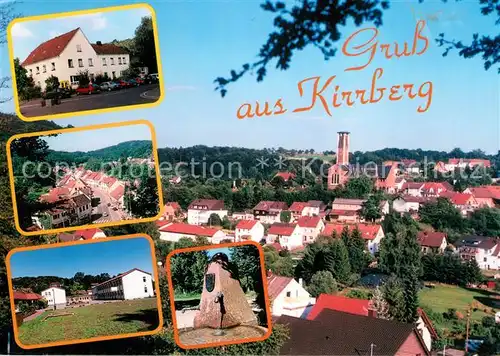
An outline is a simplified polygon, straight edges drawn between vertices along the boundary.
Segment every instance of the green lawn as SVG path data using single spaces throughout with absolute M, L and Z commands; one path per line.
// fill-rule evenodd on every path
M 23 323 L 19 329 L 19 339 L 25 345 L 41 344 L 58 341 L 77 340 L 86 339 L 101 336 L 108 336 L 152 330 L 157 329 L 159 321 L 156 298 L 143 299 L 91 305 L 77 308 L 70 308 L 54 311 L 46 311 L 34 320 Z M 58 315 L 72 313 L 74 315 L 46 318 L 51 315 Z
M 177 301 L 187 301 L 196 299 L 199 300 L 201 299 L 201 293 L 193 292 L 195 293 L 175 293 L 174 296 L 174 300 Z
M 493 297 L 498 294 L 484 290 L 477 290 L 467 289 L 456 286 L 438 284 L 433 288 L 424 288 L 419 295 L 420 299 L 420 304 L 429 308 L 436 312 L 441 313 L 445 312 L 449 309 L 453 308 L 460 312 L 465 316 L 470 305 L 477 310 L 471 313 L 471 319 L 480 321 L 482 317 L 489 315 L 490 316 L 494 315 L 494 310 L 498 310 L 500 305 L 500 300 L 496 301 Z

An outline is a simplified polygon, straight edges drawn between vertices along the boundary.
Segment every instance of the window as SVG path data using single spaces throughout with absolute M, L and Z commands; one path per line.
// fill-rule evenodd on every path
M 36 68 L 36 74 L 39 74 L 39 70 L 40 70 L 38 66 Z
M 147 277 L 143 276 L 143 282 L 146 282 L 146 278 Z
M 123 64 L 126 64 L 126 57 L 123 57 Z
M 291 293 L 289 290 L 286 294 L 287 297 L 291 297 Z
M 487 260 L 486 256 L 483 260 L 485 263 Z
M 114 65 L 114 59 L 112 56 L 110 59 L 111 65 Z
M 30 75 L 31 77 L 33 73 L 32 69 L 31 68 L 29 71 Z
M 46 73 L 46 65 L 43 65 L 42 67 L 43 73 Z
M 73 60 L 72 59 L 68 59 L 68 66 L 69 68 L 73 68 L 74 67 L 73 62 Z
M 146 285 L 144 288 L 144 292 L 147 293 L 148 291 Z
M 56 62 L 52 62 L 51 64 L 52 68 L 51 70 L 54 71 L 56 70 L 55 63 Z
M 108 65 L 106 63 L 106 58 L 102 58 L 102 65 L 104 66 Z
M 122 63 L 122 57 L 118 57 L 118 64 L 121 65 Z
M 83 67 L 83 60 L 82 59 L 78 59 L 78 65 L 79 67 Z
M 77 44 L 76 46 L 77 50 L 77 52 L 82 52 L 82 50 L 81 45 Z
M 93 67 L 93 59 L 91 58 L 88 59 L 89 67 Z

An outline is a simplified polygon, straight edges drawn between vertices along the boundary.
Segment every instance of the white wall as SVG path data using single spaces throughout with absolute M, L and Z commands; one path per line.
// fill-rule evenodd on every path
M 257 223 L 250 229 L 236 229 L 235 231 L 235 235 L 236 241 L 242 241 L 242 236 L 250 235 L 252 241 L 259 242 L 263 239 L 264 235 L 264 227 L 261 222 L 257 221 Z
M 272 314 L 276 316 L 285 315 L 296 317 L 300 317 L 304 312 L 307 306 L 311 305 L 314 301 L 309 294 L 296 280 L 292 279 L 288 285 L 284 289 L 272 302 Z
M 54 304 L 59 305 L 66 305 L 67 302 L 66 298 L 66 294 L 65 290 L 61 288 L 51 287 L 41 292 L 42 297 L 44 297 L 47 301 L 49 306 L 54 306 Z
M 209 219 L 210 215 L 214 213 L 218 215 L 222 221 L 222 219 L 229 214 L 227 210 L 201 210 L 189 209 L 188 212 L 188 224 L 196 225 L 207 224 Z
M 154 292 L 152 280 L 152 276 L 149 274 L 140 271 L 136 270 L 122 277 L 123 284 L 124 300 L 152 297 L 154 296 Z

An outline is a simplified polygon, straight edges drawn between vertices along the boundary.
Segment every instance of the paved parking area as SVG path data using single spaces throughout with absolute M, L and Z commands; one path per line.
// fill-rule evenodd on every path
M 75 112 L 125 106 L 152 103 L 158 100 L 160 91 L 158 84 L 150 84 L 137 87 L 102 93 L 89 95 L 73 96 L 72 98 L 62 99 L 61 104 L 50 107 L 41 107 L 39 98 L 30 102 L 22 104 L 20 108 L 21 113 L 27 117 L 32 117 Z

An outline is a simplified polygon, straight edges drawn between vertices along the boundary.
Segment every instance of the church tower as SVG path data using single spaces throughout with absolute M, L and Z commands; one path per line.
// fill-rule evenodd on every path
M 339 165 L 348 165 L 349 163 L 349 132 L 344 131 L 340 131 L 339 133 L 338 131 L 338 148 L 336 158 L 336 163 Z

